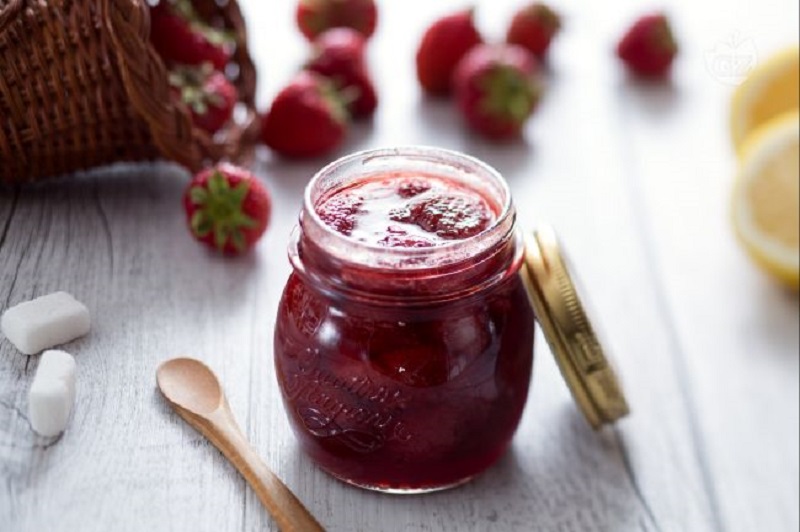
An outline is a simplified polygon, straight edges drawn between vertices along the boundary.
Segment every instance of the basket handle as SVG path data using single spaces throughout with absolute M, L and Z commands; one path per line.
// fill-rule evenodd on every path
M 7 0 L 2 3 L 6 5 L 0 5 L 0 31 L 2 31 L 10 21 L 14 19 L 14 18 L 21 9 L 25 0 Z

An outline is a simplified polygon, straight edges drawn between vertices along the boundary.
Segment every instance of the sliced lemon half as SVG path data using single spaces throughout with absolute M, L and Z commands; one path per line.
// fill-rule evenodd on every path
M 800 48 L 796 45 L 782 50 L 757 66 L 737 88 L 734 92 L 731 104 L 731 137 L 737 153 L 741 156 L 745 141 L 750 133 L 763 124 L 785 112 L 798 108 L 800 97 Z
M 757 264 L 774 277 L 790 287 L 798 288 L 800 265 L 800 114 L 795 111 L 780 116 L 768 122 L 749 136 L 743 147 L 741 164 L 734 189 L 732 209 L 734 226 L 739 239 Z

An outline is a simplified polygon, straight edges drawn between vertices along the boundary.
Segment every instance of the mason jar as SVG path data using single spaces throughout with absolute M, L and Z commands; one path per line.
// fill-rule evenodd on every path
M 307 186 L 302 211 L 288 250 L 293 270 L 282 295 L 275 328 L 274 351 L 276 373 L 289 421 L 302 448 L 321 468 L 342 481 L 365 488 L 395 493 L 414 493 L 438 490 L 463 484 L 495 463 L 508 447 L 523 412 L 531 376 L 535 318 L 520 273 L 523 251 L 510 192 L 503 178 L 493 168 L 467 155 L 436 148 L 412 147 L 359 152 L 336 161 L 319 171 Z M 415 198 L 398 193 L 398 207 L 388 212 L 420 212 L 429 217 L 417 222 L 424 229 L 435 229 L 444 236 L 422 245 L 358 238 L 331 221 L 327 205 L 333 202 L 344 214 L 364 215 L 351 225 L 366 222 L 403 182 L 428 190 Z M 464 207 L 462 196 L 486 206 L 491 215 L 483 226 L 447 224 L 448 216 L 459 222 L 459 215 L 446 209 Z M 356 197 L 360 206 L 349 210 L 341 206 L 344 197 Z M 403 231 L 390 224 L 385 231 L 391 238 Z

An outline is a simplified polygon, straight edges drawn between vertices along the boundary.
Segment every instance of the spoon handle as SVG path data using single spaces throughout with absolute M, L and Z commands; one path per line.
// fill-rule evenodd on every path
M 289 489 L 266 465 L 246 440 L 226 404 L 209 415 L 201 417 L 191 413 L 183 416 L 186 420 L 206 436 L 209 441 L 222 452 L 246 480 L 267 510 L 273 517 L 283 532 L 324 532 L 324 529 Z M 182 414 L 188 414 L 183 410 Z

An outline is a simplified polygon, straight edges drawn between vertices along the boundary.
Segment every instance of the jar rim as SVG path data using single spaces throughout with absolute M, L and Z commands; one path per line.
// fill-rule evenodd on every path
M 352 263 L 358 263 L 364 266 L 394 264 L 402 265 L 403 269 L 422 270 L 441 267 L 441 262 L 428 263 L 420 259 L 435 256 L 453 255 L 452 264 L 468 258 L 486 251 L 499 241 L 511 237 L 514 231 L 515 212 L 509 187 L 502 175 L 490 165 L 474 157 L 458 151 L 433 146 L 417 145 L 405 145 L 388 148 L 379 148 L 357 151 L 331 162 L 316 172 L 305 188 L 300 224 L 304 231 L 308 230 L 307 221 L 313 226 L 313 230 L 327 241 L 326 251 L 331 252 L 339 259 Z M 395 159 L 412 158 L 438 164 L 445 164 L 467 175 L 479 172 L 490 179 L 498 194 L 500 211 L 491 225 L 479 233 L 463 239 L 455 240 L 431 247 L 388 247 L 356 240 L 338 232 L 323 221 L 316 209 L 314 194 L 320 182 L 334 175 L 340 169 L 360 163 L 364 166 L 383 160 Z M 374 259 L 367 264 L 351 258 L 360 254 L 367 254 Z M 454 254 L 453 251 L 469 249 L 469 254 Z

